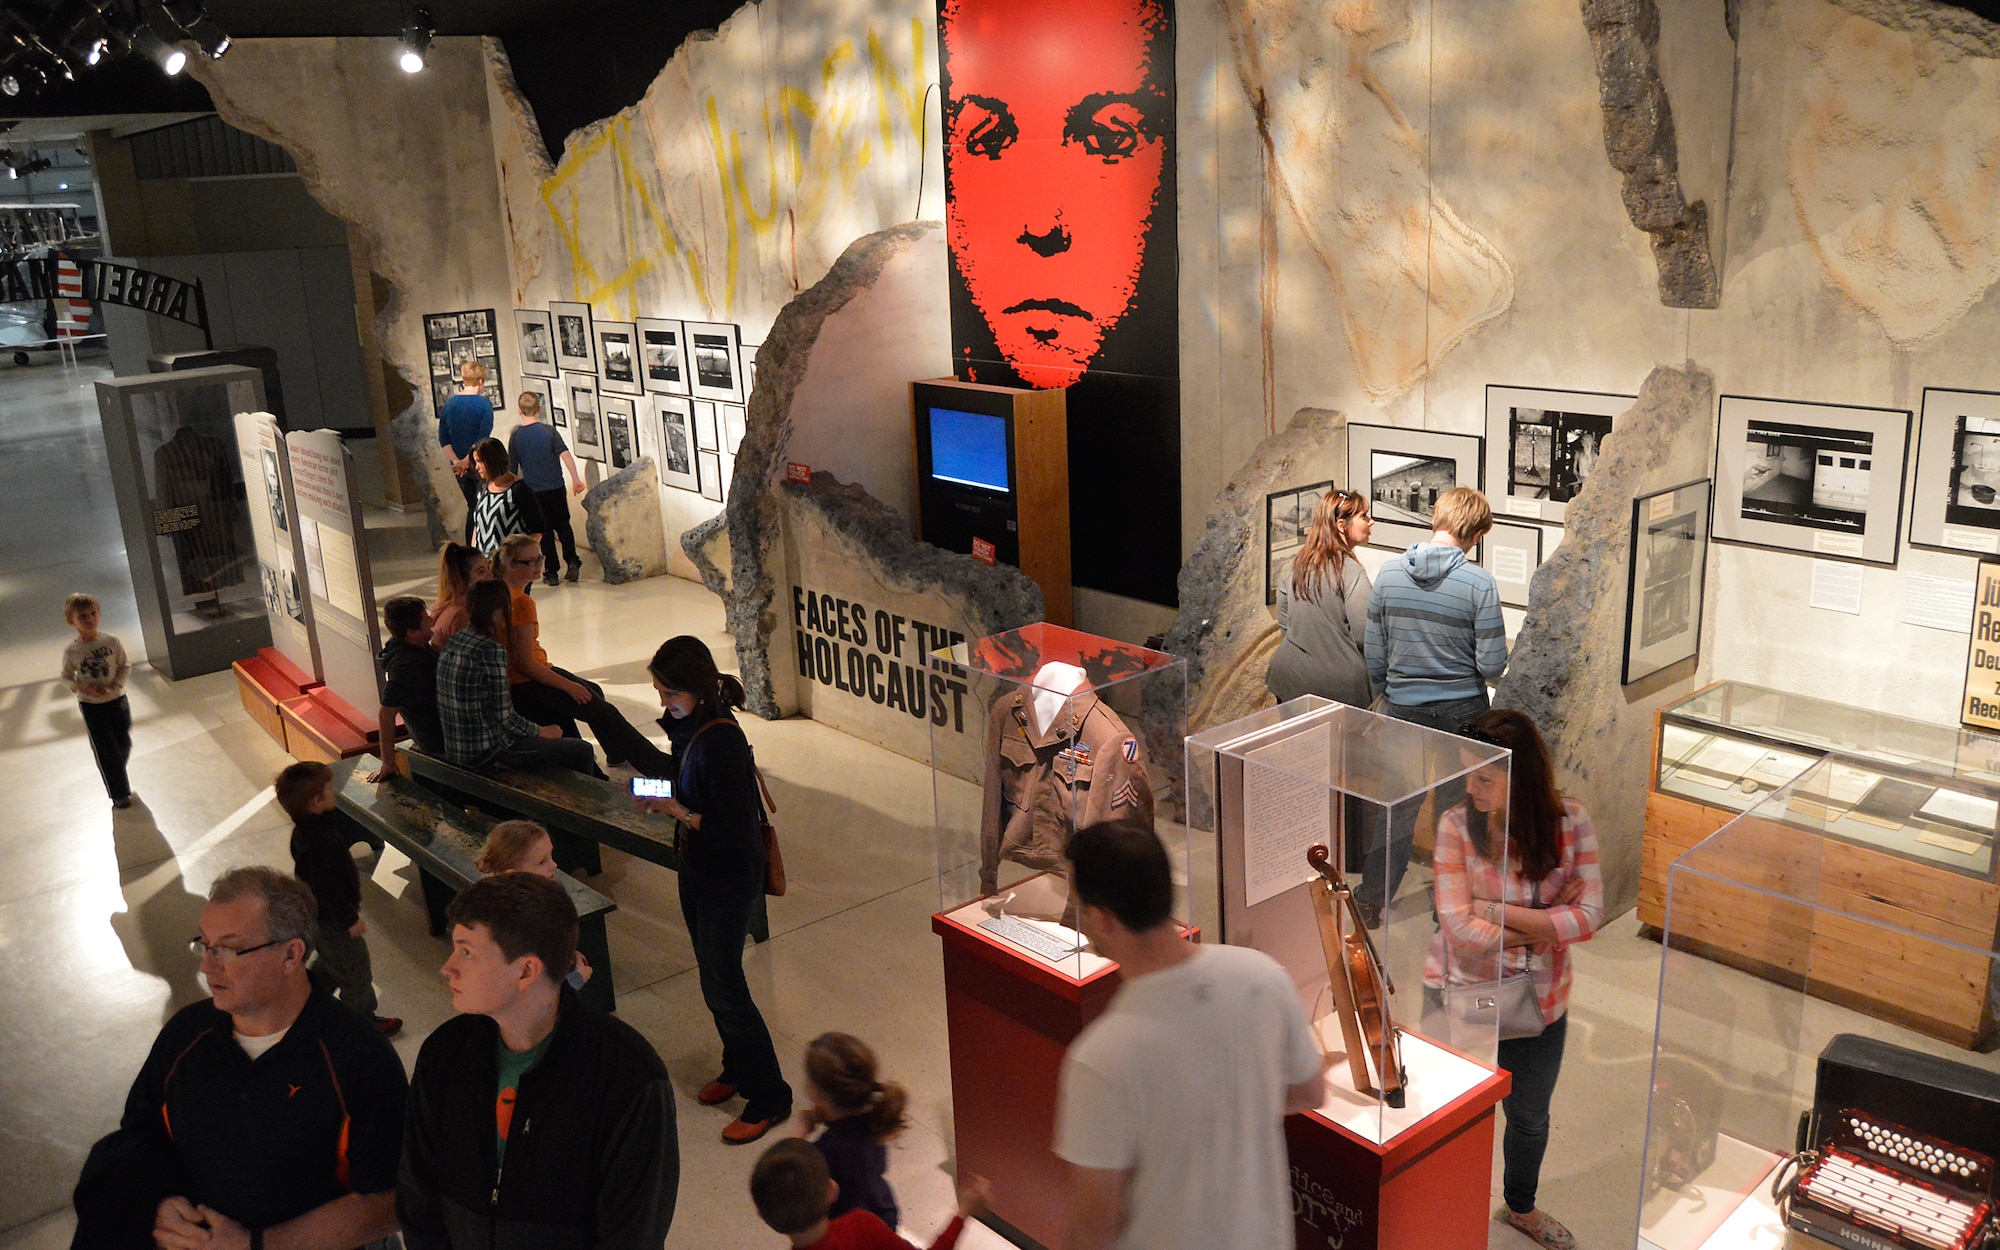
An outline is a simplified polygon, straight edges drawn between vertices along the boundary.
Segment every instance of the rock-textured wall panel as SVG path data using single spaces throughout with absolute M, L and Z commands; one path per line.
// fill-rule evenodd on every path
M 1970 39 L 1981 20 L 1964 15 L 1948 26 L 1915 21 L 1904 4 L 1834 5 L 1822 0 L 1781 0 L 1782 37 L 1766 47 L 1783 50 L 1790 63 L 1768 71 L 1791 75 L 1796 99 L 1788 105 L 1787 178 L 1801 226 L 1833 286 L 1876 321 L 1892 344 L 1906 346 L 1933 336 L 1961 318 L 2000 278 L 2000 64 L 1991 43 Z M 1900 29 L 1845 10 L 1892 10 Z
M 1681 186 L 1677 137 L 1671 107 L 1656 55 L 1661 19 L 1655 0 L 1582 0 L 1583 21 L 1591 42 L 1597 67 L 1607 157 L 1623 177 L 1622 198 L 1634 225 L 1652 236 L 1662 303 L 1673 308 L 1716 308 L 1720 297 L 1717 268 L 1710 250 L 1708 209 L 1702 202 L 1688 203 Z
M 668 565 L 667 548 L 661 521 L 657 469 L 651 457 L 644 457 L 592 487 L 583 499 L 588 543 L 600 560 L 605 582 L 616 585 L 666 573 Z
M 1325 479 L 1323 464 L 1344 460 L 1346 417 L 1337 411 L 1309 408 L 1298 411 L 1283 430 L 1263 441 L 1220 494 L 1179 576 L 1180 611 L 1164 642 L 1165 650 L 1188 661 L 1184 733 L 1191 734 L 1238 718 L 1275 702 L 1264 682 L 1270 656 L 1283 636 L 1264 600 L 1266 548 L 1265 496 L 1288 487 Z M 1165 761 L 1172 795 L 1181 793 L 1182 751 L 1178 743 L 1167 741 L 1182 709 L 1157 703 L 1163 693 L 1150 690 L 1141 726 L 1151 758 Z
M 1405 393 L 1469 333 L 1506 311 L 1514 298 L 1514 276 L 1506 260 L 1481 232 L 1463 220 L 1434 189 L 1423 142 L 1370 64 L 1377 53 L 1410 37 L 1408 0 L 1224 0 L 1237 73 L 1252 106 L 1281 196 L 1340 297 L 1342 332 L 1359 384 L 1377 400 Z
M 192 58 L 188 71 L 201 78 L 222 117 L 232 125 L 281 146 L 293 157 L 308 190 L 321 205 L 365 236 L 375 272 L 391 292 L 374 330 L 384 356 L 409 386 L 412 403 L 392 419 L 391 435 L 406 466 L 426 490 L 434 537 L 457 532 L 464 522 L 464 502 L 436 445 L 421 313 L 506 305 L 510 265 L 504 239 L 485 225 L 501 219 L 501 202 L 495 177 L 481 40 L 447 37 L 434 42 L 423 75 L 405 75 L 394 63 L 392 39 L 245 39 L 222 61 Z M 519 376 L 513 335 L 500 336 L 503 373 Z
M 928 730 L 903 690 L 898 706 L 889 707 L 886 676 L 875 690 L 867 684 L 871 648 L 862 648 L 862 693 L 850 691 L 846 666 L 854 628 L 828 619 L 822 608 L 862 604 L 872 634 L 875 608 L 888 612 L 890 648 L 871 647 L 876 660 L 921 666 L 922 639 L 955 633 L 972 638 L 1039 620 L 1044 607 L 1039 588 L 1016 569 L 993 567 L 916 542 L 910 519 L 858 486 L 816 471 L 809 486 L 783 482 L 796 429 L 810 426 L 823 444 L 830 431 L 862 419 L 907 430 L 907 394 L 872 415 L 843 406 L 853 388 L 897 390 L 909 381 L 911 341 L 906 324 L 879 316 L 882 307 L 903 307 L 916 296 L 910 280 L 928 273 L 942 248 L 942 226 L 927 222 L 903 225 L 862 238 L 848 248 L 821 280 L 781 310 L 757 356 L 758 380 L 725 511 L 682 535 L 681 544 L 709 587 L 722 596 L 752 710 L 767 717 L 803 712 L 917 758 L 929 759 Z M 839 671 L 802 665 L 801 636 L 808 645 L 834 647 Z M 926 320 L 943 324 L 945 286 L 935 283 Z M 836 370 L 817 358 L 824 348 L 844 357 Z M 927 677 L 923 705 L 928 716 L 937 708 Z
M 915 215 L 925 156 L 922 142 L 926 88 L 936 78 L 934 6 L 926 0 L 867 5 L 854 0 L 767 0 L 743 6 L 714 32 L 688 38 L 637 105 L 574 133 L 552 164 L 496 44 L 488 45 L 502 181 L 520 302 L 538 305 L 550 299 L 582 299 L 607 318 L 655 315 L 737 322 L 754 344 L 786 301 L 818 280 L 853 239 Z
M 1560 787 L 1590 809 L 1598 833 L 1609 915 L 1629 907 L 1637 897 L 1655 714 L 1659 707 L 1692 691 L 1707 656 L 1629 688 L 1621 685 L 1632 502 L 1635 496 L 1704 477 L 1711 462 L 1715 384 L 1712 375 L 1690 361 L 1683 368 L 1658 367 L 1648 376 L 1633 407 L 1618 418 L 1595 469 L 1567 508 L 1565 539 L 1534 576 L 1527 613 L 1498 690 L 1497 705 L 1517 708 L 1533 719 L 1548 741 Z

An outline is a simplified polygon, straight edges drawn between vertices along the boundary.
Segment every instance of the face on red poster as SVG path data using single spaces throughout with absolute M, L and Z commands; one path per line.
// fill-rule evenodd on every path
M 1029 387 L 1067 386 L 1091 368 L 1106 339 L 1132 308 L 1161 196 L 1173 110 L 1166 87 L 1173 73 L 1167 15 L 1155 0 L 944 0 L 940 18 L 946 65 L 947 228 L 953 258 L 971 303 L 984 320 L 1000 355 Z

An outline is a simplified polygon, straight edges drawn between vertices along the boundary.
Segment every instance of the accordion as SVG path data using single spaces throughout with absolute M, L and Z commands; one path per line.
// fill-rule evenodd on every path
M 2000 1145 L 2000 1075 L 1853 1035 L 1840 1035 L 1820 1054 L 1813 1107 L 1801 1123 L 1799 1150 L 1774 1181 L 1788 1227 L 1832 1244 L 1869 1250 L 1981 1250 L 2000 1241 L 2000 1218 L 1996 1218 L 1994 1153 Z

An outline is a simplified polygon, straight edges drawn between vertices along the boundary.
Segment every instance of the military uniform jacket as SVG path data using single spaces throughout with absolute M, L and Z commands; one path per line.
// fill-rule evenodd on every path
M 989 894 L 996 889 L 999 863 L 1003 858 L 1037 870 L 1061 869 L 1069 836 L 1078 828 L 1113 819 L 1130 819 L 1151 827 L 1154 801 L 1138 742 L 1117 715 L 1088 691 L 1072 696 L 1043 732 L 1036 727 L 1025 691 L 1002 696 L 991 714 L 987 741 L 981 841 L 981 888 Z

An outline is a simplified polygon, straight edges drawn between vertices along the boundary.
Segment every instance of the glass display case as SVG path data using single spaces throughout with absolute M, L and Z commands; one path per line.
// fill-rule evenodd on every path
M 1940 1201 L 1991 1201 L 1994 1170 L 1971 1165 L 2000 1155 L 2000 1055 L 1968 1053 L 1938 1039 L 1941 1010 L 1987 1020 L 1996 961 L 1993 901 L 1964 878 L 1948 897 L 1929 898 L 1918 879 L 1860 871 L 1854 857 L 1876 855 L 1833 837 L 1800 839 L 1796 825 L 1821 806 L 1835 761 L 1816 766 L 1675 860 L 1668 873 L 1668 900 L 1637 1243 L 1641 1250 L 1734 1250 L 1738 1247 L 1968 1244 L 1942 1225 L 1896 1243 L 1882 1237 L 1886 1227 Z M 1724 924 L 1755 934 L 1754 956 L 1716 957 L 1710 942 Z M 1801 1173 L 1792 1156 L 1812 1148 L 1827 1171 Z M 1856 1169 L 1872 1199 L 1843 1191 L 1843 1169 Z
M 1170 655 L 1043 622 L 932 653 L 934 700 L 939 686 L 964 712 L 931 720 L 940 918 L 1044 969 L 1081 982 L 1113 967 L 1079 934 L 1062 852 L 1074 830 L 1105 819 L 1133 820 L 1153 827 L 1166 846 L 1176 875 L 1176 919 L 1188 924 L 1188 842 L 1171 795 L 1171 762 L 1185 734 L 1185 662 Z
M 266 605 L 234 424 L 235 414 L 262 411 L 265 400 L 261 373 L 238 365 L 115 379 L 95 383 L 101 420 L 149 662 L 176 680 L 219 670 L 271 643 Z
M 1982 879 L 1994 877 L 1994 801 L 1987 795 L 2000 781 L 2000 738 L 1735 682 L 1723 682 L 1661 712 L 1657 792 L 1735 811 L 1747 811 L 1823 759 L 1837 758 L 1835 766 L 1814 770 L 1816 793 L 1795 795 L 1785 811 L 1805 815 L 1814 831 Z
M 1472 785 L 1471 812 L 1484 794 L 1505 797 L 1512 755 L 1504 749 L 1310 695 L 1188 738 L 1186 756 L 1189 825 L 1217 840 L 1220 939 L 1268 953 L 1289 970 L 1325 1049 L 1339 1055 L 1320 1114 L 1374 1144 L 1389 1143 L 1493 1076 L 1500 1024 L 1496 1003 L 1502 975 L 1516 969 L 1502 958 L 1502 927 L 1477 919 L 1469 902 L 1467 865 L 1481 854 L 1494 863 L 1506 862 L 1506 834 L 1494 830 L 1482 849 L 1483 820 L 1449 822 L 1466 835 L 1449 840 L 1436 859 L 1444 881 L 1415 865 L 1392 898 L 1383 852 L 1390 842 L 1454 809 Z

